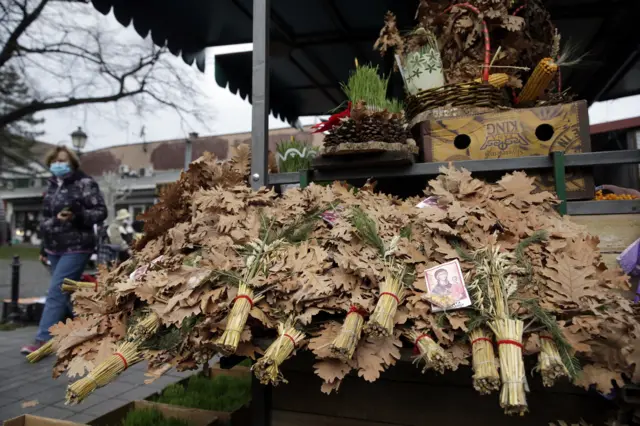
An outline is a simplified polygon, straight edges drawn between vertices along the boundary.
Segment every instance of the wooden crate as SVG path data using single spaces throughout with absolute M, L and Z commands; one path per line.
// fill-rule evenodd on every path
M 580 101 L 568 104 L 526 109 L 516 109 L 498 112 L 425 121 L 418 124 L 414 130 L 425 162 L 442 162 L 522 157 L 529 156 L 547 155 L 555 151 L 562 151 L 566 153 L 576 153 L 591 152 L 588 112 L 586 101 Z M 566 174 L 568 199 L 593 199 L 595 190 L 592 177 L 589 170 L 571 170 Z M 553 176 L 550 172 L 539 173 L 538 186 L 546 190 L 554 190 Z

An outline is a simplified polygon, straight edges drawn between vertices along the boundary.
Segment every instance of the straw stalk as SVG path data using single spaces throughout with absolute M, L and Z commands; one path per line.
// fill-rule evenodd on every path
M 489 394 L 500 389 L 500 378 L 498 373 L 492 339 L 489 337 L 489 333 L 482 328 L 477 328 L 472 330 L 470 335 L 472 350 L 472 364 L 474 373 L 473 378 L 473 386 L 480 394 Z
M 446 369 L 451 369 L 453 365 L 451 358 L 444 349 L 429 336 L 425 333 L 420 333 L 414 330 L 410 330 L 405 334 L 409 339 L 414 342 L 414 348 L 417 355 L 414 360 L 414 363 L 418 363 L 421 361 L 426 361 L 422 371 L 423 373 L 430 368 L 442 374 L 443 374 Z
M 266 350 L 264 356 L 257 361 L 251 368 L 262 385 L 277 385 L 281 383 L 287 383 L 287 381 L 279 370 L 280 365 L 291 355 L 296 347 L 305 337 L 304 333 L 297 330 L 291 325 L 280 323 L 278 327 L 279 331 L 279 336 Z
M 366 313 L 361 306 L 353 305 L 348 312 L 344 322 L 339 333 L 330 345 L 330 349 L 335 357 L 344 361 L 348 361 L 352 359 L 361 336 L 364 324 L 364 318 Z

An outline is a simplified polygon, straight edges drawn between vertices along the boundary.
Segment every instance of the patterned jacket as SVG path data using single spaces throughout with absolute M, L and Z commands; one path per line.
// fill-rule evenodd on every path
M 75 171 L 60 182 L 54 177 L 49 180 L 49 186 L 44 195 L 43 206 L 43 217 L 40 227 L 45 252 L 51 254 L 76 253 L 82 252 L 91 253 L 95 250 L 96 238 L 94 231 L 94 225 L 103 222 L 107 216 L 107 210 L 98 185 L 92 178 L 80 171 Z M 59 220 L 56 216 L 64 209 L 69 209 L 73 214 L 72 220 L 64 222 Z

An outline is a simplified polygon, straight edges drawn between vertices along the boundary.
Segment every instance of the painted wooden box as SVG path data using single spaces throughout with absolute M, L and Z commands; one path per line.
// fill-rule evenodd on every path
M 573 103 L 525 109 L 517 109 L 481 114 L 424 121 L 415 126 L 424 162 L 440 162 L 508 158 L 543 155 L 548 155 L 554 151 L 563 151 L 568 154 L 573 153 L 591 152 L 587 103 L 583 101 Z M 593 199 L 595 190 L 589 169 L 567 170 L 566 179 L 568 199 Z M 553 191 L 554 187 L 552 171 L 537 173 L 539 188 Z

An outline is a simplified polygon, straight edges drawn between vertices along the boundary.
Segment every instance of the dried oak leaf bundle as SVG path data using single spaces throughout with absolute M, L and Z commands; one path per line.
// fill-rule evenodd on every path
M 537 300 L 540 308 L 557 324 L 556 335 L 568 344 L 567 353 L 584 361 L 583 373 L 576 383 L 587 386 L 595 383 L 602 392 L 609 392 L 612 378 L 618 381 L 623 373 L 638 378 L 638 316 L 624 293 L 630 284 L 619 272 L 604 269 L 595 239 L 589 237 L 584 228 L 555 213 L 553 195 L 536 189 L 533 178 L 514 172 L 492 185 L 473 178 L 468 171 L 443 167 L 440 177 L 431 181 L 426 192 L 438 198 L 438 207 L 416 208 L 419 199 L 402 200 L 373 191 L 370 184 L 356 191 L 341 183 L 288 191 L 280 197 L 270 190 L 253 191 L 244 184 L 237 165 L 219 164 L 210 157 L 201 159 L 192 175 L 184 174 L 179 183 L 184 212 L 163 222 L 130 261 L 99 277 L 101 292 L 91 295 L 79 290 L 74 296 L 78 318 L 52 328 L 58 347 L 57 376 L 66 369 L 75 374 L 85 373 L 111 354 L 124 337 L 129 316 L 144 308 L 156 313 L 164 325 L 141 351 L 155 377 L 173 367 L 182 370 L 198 368 L 218 352 L 217 342 L 224 332 L 246 261 L 238 247 L 262 238 L 265 228 L 277 231 L 294 228 L 300 218 L 313 211 L 335 211 L 337 219 L 331 224 L 318 219 L 304 231 L 306 237 L 274 250 L 265 269 L 251 279 L 251 285 L 265 296 L 250 312 L 240 334 L 236 354 L 257 358 L 275 338 L 277 323 L 292 316 L 310 338 L 308 348 L 317 359 L 314 369 L 323 380 L 322 391 L 337 391 L 343 378 L 351 371 L 371 382 L 400 359 L 401 333 L 412 328 L 428 334 L 450 357 L 452 369 L 471 361 L 471 343 L 467 336 L 478 317 L 468 310 L 433 314 L 424 279 L 424 269 L 458 258 L 463 272 L 472 278 L 475 264 L 463 255 L 492 245 L 512 254 L 519 264 L 511 279 L 518 284 L 511 309 L 525 316 L 534 311 L 524 301 Z M 379 298 L 378 283 L 385 279 L 385 263 L 378 250 L 362 241 L 346 214 L 358 205 L 376 225 L 377 236 L 385 242 L 410 229 L 410 238 L 400 238 L 395 251 L 415 275 L 406 283 L 404 303 L 397 307 L 393 320 L 393 333 L 380 339 L 359 338 L 350 357 L 337 358 L 332 346 L 351 307 L 357 305 L 370 314 Z M 542 331 L 525 329 L 525 343 L 531 333 Z M 540 230 L 546 230 L 546 239 L 536 238 Z M 280 377 L 273 371 L 263 377 Z

